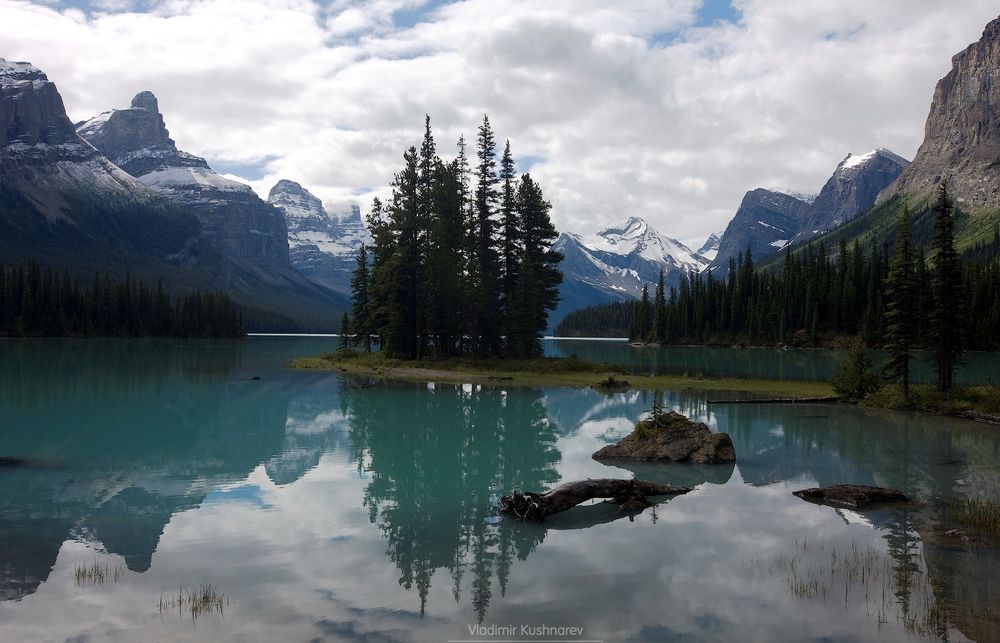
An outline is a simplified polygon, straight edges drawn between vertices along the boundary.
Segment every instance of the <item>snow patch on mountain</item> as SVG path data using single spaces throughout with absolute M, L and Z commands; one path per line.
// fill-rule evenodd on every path
M 679 241 L 660 234 L 651 228 L 646 221 L 638 217 L 630 217 L 623 228 L 607 228 L 594 235 L 581 239 L 577 237 L 584 246 L 592 250 L 622 256 L 636 255 L 649 261 L 663 264 L 668 267 L 699 271 L 704 268 L 707 262 Z
M 706 241 L 701 245 L 696 253 L 708 262 L 714 260 L 718 252 L 721 238 L 723 233 L 721 232 L 710 234 Z
M 359 247 L 363 244 L 371 244 L 372 238 L 362 222 L 358 206 L 352 206 L 350 211 L 335 217 L 328 213 L 321 200 L 297 182 L 282 178 L 271 190 L 267 201 L 283 212 L 287 226 L 291 260 L 294 267 L 313 281 L 341 293 L 349 294 L 351 277 L 356 264 L 356 258 Z

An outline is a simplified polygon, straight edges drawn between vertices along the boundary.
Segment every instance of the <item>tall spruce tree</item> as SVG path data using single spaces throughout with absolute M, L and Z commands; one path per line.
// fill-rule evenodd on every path
M 917 341 L 917 319 L 914 313 L 914 307 L 918 294 L 918 285 L 909 224 L 910 212 L 908 207 L 904 206 L 900 213 L 893 257 L 885 285 L 886 295 L 888 299 L 886 310 L 886 349 L 891 353 L 885 368 L 892 376 L 900 378 L 904 399 L 909 400 L 912 351 Z
M 499 168 L 500 194 L 500 204 L 501 252 L 503 265 L 501 294 L 505 310 L 509 308 L 518 278 L 518 266 L 520 258 L 521 227 L 515 202 L 517 193 L 515 165 L 508 139 L 505 145 Z
M 433 198 L 433 214 L 429 237 L 428 276 L 428 323 L 435 350 L 439 355 L 448 356 L 456 353 L 463 334 L 463 312 L 465 308 L 465 297 L 463 272 L 464 214 L 463 190 L 458 160 L 445 164 L 439 158 L 436 162 Z
M 641 298 L 639 306 L 639 322 L 637 326 L 638 336 L 638 340 L 644 342 L 648 341 L 649 337 L 650 329 L 652 318 L 652 310 L 648 290 L 648 285 L 644 284 Z
M 347 350 L 349 347 L 351 339 L 350 332 L 351 323 L 347 312 L 345 311 L 341 318 L 339 333 L 339 350 Z
M 963 301 L 962 288 L 963 283 L 961 263 L 954 246 L 954 225 L 952 207 L 946 182 L 941 182 L 935 206 L 935 223 L 932 249 L 934 253 L 932 279 L 933 307 L 931 313 L 930 328 L 938 388 L 943 391 L 952 389 L 954 373 L 962 352 Z
M 521 176 L 516 197 L 516 215 L 521 222 L 523 244 L 520 253 L 518 281 L 514 288 L 508 323 L 508 354 L 519 357 L 539 356 L 542 352 L 540 336 L 548 324 L 548 312 L 555 309 L 558 299 L 558 287 L 562 280 L 562 274 L 557 267 L 563 256 L 550 248 L 558 235 L 549 216 L 552 205 L 545 200 L 540 186 L 527 173 Z
M 661 267 L 655 296 L 654 311 L 654 320 L 653 324 L 655 341 L 659 343 L 665 343 L 667 335 L 667 319 L 666 300 L 664 286 L 664 272 Z
M 368 255 L 366 245 L 362 243 L 358 250 L 356 267 L 353 273 L 351 283 L 354 344 L 362 346 L 366 352 L 371 352 L 372 348 L 370 315 L 369 276 Z
M 474 352 L 479 355 L 499 353 L 501 347 L 502 319 L 499 296 L 499 271 L 495 216 L 499 199 L 495 139 L 488 117 L 484 116 L 478 131 L 476 155 L 473 232 L 474 253 L 470 274 L 473 290 L 473 334 Z

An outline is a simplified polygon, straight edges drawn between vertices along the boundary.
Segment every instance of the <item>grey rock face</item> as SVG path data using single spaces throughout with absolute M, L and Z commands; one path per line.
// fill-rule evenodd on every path
M 249 186 L 224 178 L 213 171 L 204 159 L 180 151 L 169 136 L 155 96 L 151 92 L 145 91 L 136 95 L 129 108 L 107 112 L 80 124 L 77 132 L 118 165 L 150 187 L 193 212 L 201 223 L 206 238 L 229 257 L 256 264 L 290 266 L 286 222 L 281 212 L 258 197 Z
M 880 194 L 879 201 L 901 194 L 925 195 L 932 192 L 941 181 L 947 179 L 952 196 L 968 207 L 1000 207 L 1000 83 L 995 82 L 1000 70 L 1000 17 L 987 25 L 981 39 L 953 57 L 951 70 L 936 86 L 925 128 L 925 137 L 912 163 L 892 185 Z
M 76 134 L 56 87 L 41 70 L 26 62 L 13 62 L 0 58 L 0 150 L 6 160 L 39 165 L 55 163 L 60 161 L 83 162 L 100 156 L 92 147 L 84 143 Z
M 809 214 L 794 241 L 802 241 L 837 227 L 849 221 L 873 206 L 880 192 L 897 179 L 910 162 L 887 149 L 881 148 L 861 156 L 848 155 L 839 165 L 812 204 Z
M 785 194 L 764 189 L 756 189 L 747 193 L 735 215 L 721 238 L 718 252 L 710 267 L 726 269 L 731 258 L 735 258 L 749 248 L 756 261 L 778 251 L 790 242 L 801 229 L 812 206 L 806 202 Z
M 173 167 L 194 167 L 208 169 L 208 164 L 204 159 L 179 151 L 171 138 L 159 111 L 157 98 L 150 91 L 142 91 L 133 98 L 130 108 L 106 112 L 77 125 L 77 132 L 103 153 L 118 166 L 134 176 L 138 177 L 157 170 Z
M 697 253 L 710 262 L 715 258 L 718 252 L 723 232 L 718 233 L 712 233 L 697 251 Z
M 25 62 L 11 62 L 0 58 L 0 189 L 8 199 L 0 212 L 0 255 L 9 261 L 35 260 L 52 265 L 65 265 L 68 257 L 74 265 L 92 265 L 112 247 L 118 262 L 129 256 L 138 263 L 154 257 L 180 263 L 186 260 L 186 250 L 195 244 L 199 225 L 189 214 L 183 213 L 115 165 L 76 134 L 57 89 L 41 70 Z

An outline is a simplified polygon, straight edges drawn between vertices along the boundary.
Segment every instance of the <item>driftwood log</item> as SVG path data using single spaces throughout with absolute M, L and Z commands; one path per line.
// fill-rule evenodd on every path
M 620 511 L 627 512 L 638 511 L 652 505 L 646 498 L 652 496 L 677 495 L 689 492 L 691 488 L 638 480 L 608 479 L 588 479 L 580 481 L 567 482 L 541 494 L 530 492 L 521 493 L 516 490 L 500 499 L 500 510 L 502 514 L 513 516 L 523 521 L 542 522 L 549 516 L 569 509 L 583 502 L 594 499 L 610 499 L 619 504 Z
M 911 500 L 898 490 L 862 485 L 839 484 L 826 487 L 805 489 L 792 492 L 795 496 L 808 501 L 829 506 L 853 509 L 863 509 L 874 505 L 907 503 Z

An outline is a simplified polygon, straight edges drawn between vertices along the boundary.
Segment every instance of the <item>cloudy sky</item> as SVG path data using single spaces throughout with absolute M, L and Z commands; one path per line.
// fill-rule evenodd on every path
M 520 166 L 543 184 L 559 228 L 587 234 L 636 214 L 665 233 L 693 244 L 726 225 L 747 189 L 766 187 L 814 194 L 845 155 L 885 146 L 910 159 L 919 144 L 935 82 L 950 69 L 950 56 L 979 38 L 985 24 L 999 14 L 990 0 L 527 0 L 328 0 L 0 0 L 0 57 L 35 62 L 57 83 L 72 120 L 124 105 L 141 89 L 156 92 L 172 135 L 182 149 L 206 157 L 217 170 L 243 178 L 264 196 L 278 178 L 298 179 L 336 211 L 355 201 L 366 210 L 373 195 L 384 192 L 406 146 L 420 142 L 424 113 L 430 114 L 441 154 L 451 155 L 460 133 L 472 138 L 483 113 L 488 113 L 500 140 L 509 139 Z

